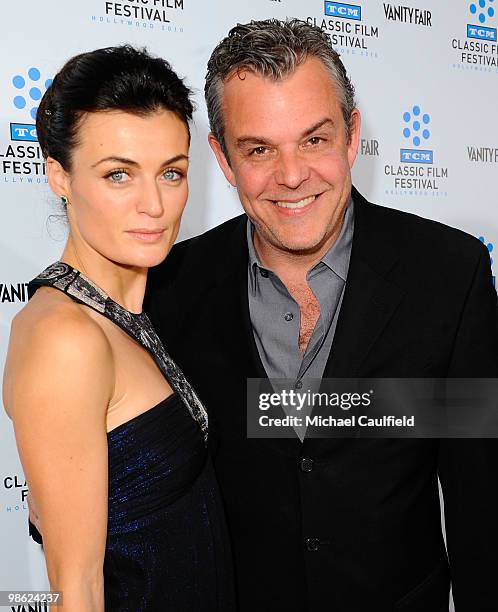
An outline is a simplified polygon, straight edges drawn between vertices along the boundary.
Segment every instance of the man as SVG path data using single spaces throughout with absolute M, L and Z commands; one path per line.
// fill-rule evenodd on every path
M 214 460 L 232 538 L 240 606 L 242 611 L 352 611 L 422 610 L 428 612 L 448 610 L 449 568 L 441 531 L 437 476 L 441 479 L 445 498 L 449 561 L 457 612 L 497 610 L 494 580 L 497 574 L 497 446 L 495 440 L 388 440 L 248 439 L 246 432 L 246 378 L 255 377 L 289 378 L 304 383 L 312 377 L 492 377 L 498 375 L 497 311 L 487 252 L 475 238 L 436 223 L 367 203 L 351 186 L 350 170 L 357 152 L 361 117 L 354 103 L 354 93 L 343 66 L 325 34 L 305 23 L 270 20 L 235 27 L 213 52 L 209 62 L 205 91 L 212 133 L 208 139 L 227 180 L 236 188 L 246 214 L 177 246 L 151 278 L 149 300 L 152 315 L 168 349 L 192 381 L 209 409 Z
M 208 65 L 206 96 L 211 127 L 210 145 L 228 181 L 236 188 L 246 214 L 177 246 L 150 277 L 147 308 L 168 349 L 198 391 L 209 411 L 211 446 L 232 539 L 240 611 L 326 611 L 354 612 L 399 610 L 433 612 L 447 610 L 451 574 L 457 612 L 496 610 L 495 592 L 498 496 L 496 482 L 497 451 L 495 440 L 295 439 L 247 439 L 246 380 L 251 377 L 293 378 L 298 388 L 314 377 L 493 377 L 498 375 L 497 297 L 492 287 L 488 252 L 479 241 L 455 229 L 368 203 L 351 185 L 351 169 L 356 155 L 360 131 L 360 115 L 354 104 L 354 91 L 340 60 L 323 31 L 301 22 L 268 20 L 235 27 L 214 51 Z M 437 475 L 444 491 L 449 564 L 441 530 Z

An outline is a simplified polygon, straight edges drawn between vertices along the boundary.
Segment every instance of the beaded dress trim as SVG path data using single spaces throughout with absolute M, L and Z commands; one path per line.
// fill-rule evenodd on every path
M 186 379 L 183 373 L 166 351 L 148 317 L 145 313 L 135 314 L 128 311 L 114 301 L 101 289 L 79 271 L 62 262 L 56 262 L 48 267 L 29 284 L 36 286 L 49 286 L 57 288 L 70 296 L 76 301 L 86 305 L 105 316 L 131 336 L 151 354 L 161 371 L 172 387 L 176 391 L 194 419 L 201 429 L 206 445 L 208 437 L 208 417 L 205 409 L 193 388 Z

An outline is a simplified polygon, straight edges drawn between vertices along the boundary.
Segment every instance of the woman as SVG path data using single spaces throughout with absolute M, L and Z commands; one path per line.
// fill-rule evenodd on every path
M 32 299 L 13 321 L 4 381 L 4 404 L 13 422 L 23 468 L 40 516 L 50 588 L 63 592 L 64 610 L 73 612 L 124 611 L 226 611 L 233 609 L 230 555 L 219 494 L 206 450 L 208 423 L 204 408 L 184 376 L 165 351 L 142 308 L 148 268 L 162 262 L 175 240 L 188 193 L 187 176 L 192 106 L 187 88 L 165 61 L 126 45 L 81 54 L 68 61 L 52 82 L 40 105 L 36 121 L 39 142 L 46 160 L 49 184 L 65 205 L 70 234 L 60 260 L 46 269 L 31 284 Z

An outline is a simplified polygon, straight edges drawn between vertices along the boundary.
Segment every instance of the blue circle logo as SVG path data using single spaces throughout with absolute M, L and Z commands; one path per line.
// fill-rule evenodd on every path
M 47 79 L 42 82 L 40 70 L 35 67 L 30 67 L 25 77 L 20 74 L 15 75 L 12 79 L 13 87 L 20 92 L 14 96 L 13 101 L 14 107 L 18 109 L 25 109 L 29 104 L 29 110 L 31 118 L 35 121 L 38 108 L 38 103 L 41 99 L 45 90 L 52 84 L 52 79 Z
M 493 244 L 489 242 L 490 243 L 486 243 L 486 240 L 484 236 L 479 236 L 479 240 L 487 247 L 489 253 L 491 254 L 494 248 Z M 491 256 L 491 265 L 493 265 L 493 259 Z
M 427 141 L 431 135 L 429 125 L 431 120 L 430 115 L 426 113 L 422 113 L 420 106 L 416 105 L 410 111 L 406 111 L 403 115 L 403 119 L 406 125 L 403 130 L 403 136 L 408 139 L 411 139 L 414 146 L 418 147 L 423 141 Z
M 488 18 L 493 18 L 495 14 L 495 10 L 493 4 L 495 0 L 478 0 L 471 3 L 469 8 L 471 15 L 476 16 L 481 24 L 485 23 Z

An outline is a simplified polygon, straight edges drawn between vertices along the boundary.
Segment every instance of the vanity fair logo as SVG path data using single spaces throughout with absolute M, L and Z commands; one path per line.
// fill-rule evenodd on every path
M 378 157 L 379 155 L 379 141 L 376 139 L 361 139 L 360 141 L 359 152 L 361 156 L 365 156 Z
M 352 54 L 367 58 L 377 58 L 377 45 L 379 38 L 379 26 L 370 22 L 365 2 L 350 4 L 338 2 L 325 1 L 317 4 L 317 14 L 303 17 L 309 24 L 317 26 L 328 33 L 334 47 L 338 49 L 344 54 Z
M 27 283 L 8 284 L 4 283 L 0 283 L 0 303 L 27 302 L 28 298 Z
M 103 1 L 102 6 L 102 12 L 91 16 L 92 22 L 100 24 L 115 25 L 167 32 L 184 32 L 183 24 L 179 18 L 185 8 L 186 0 L 122 0 L 118 1 Z
M 467 146 L 468 161 L 475 163 L 488 164 L 498 164 L 498 148 L 494 147 L 476 146 Z
M 46 601 L 40 602 L 35 602 L 28 604 L 17 604 L 10 607 L 11 612 L 50 612 L 50 605 Z
M 414 25 L 426 27 L 432 27 L 432 14 L 429 10 L 406 6 L 383 3 L 384 13 L 387 20 L 401 22 Z

